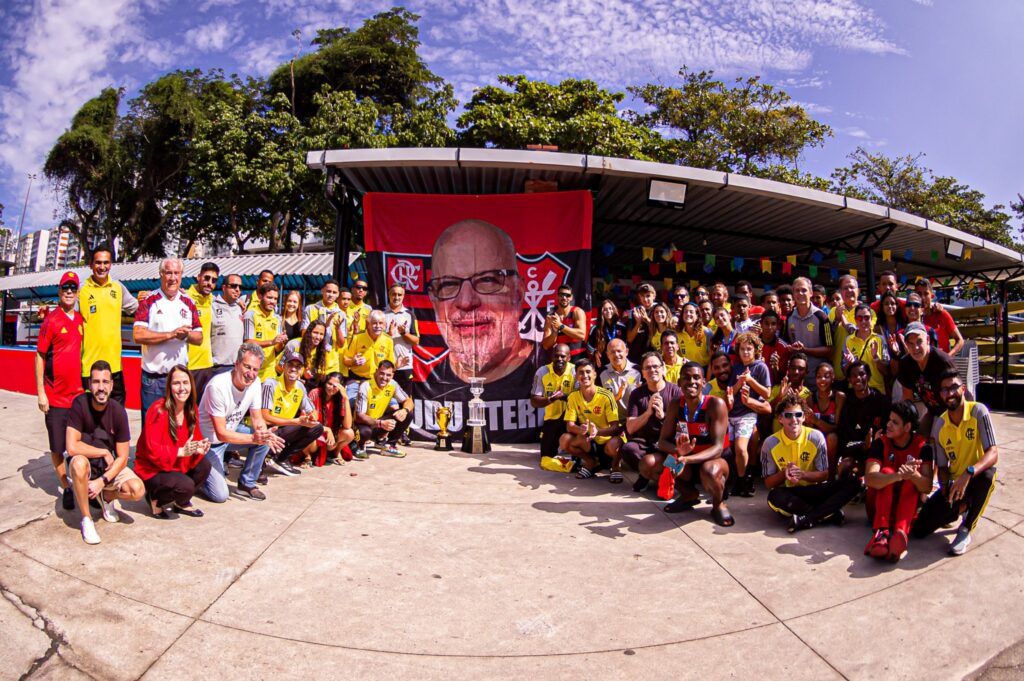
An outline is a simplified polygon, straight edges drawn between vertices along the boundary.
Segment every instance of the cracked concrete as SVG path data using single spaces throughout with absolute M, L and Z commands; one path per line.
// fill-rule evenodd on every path
M 1000 464 L 1000 486 L 966 556 L 947 559 L 948 531 L 912 544 L 908 559 L 895 566 L 874 562 L 860 553 L 869 535 L 860 507 L 850 507 L 847 527 L 821 527 L 791 537 L 764 504 L 764 493 L 730 503 L 738 525 L 727 530 L 709 523 L 707 506 L 669 517 L 652 498 L 599 479 L 584 481 L 536 469 L 534 451 L 503 447 L 481 458 L 411 447 L 405 460 L 379 458 L 270 480 L 267 502 L 198 503 L 207 516 L 159 521 L 138 504 L 126 504 L 122 524 L 97 523 L 103 544 L 88 547 L 80 539 L 75 518 L 59 509 L 49 461 L 33 445 L 46 439 L 31 397 L 0 393 L 0 431 L 19 434 L 14 446 L 0 452 L 0 584 L 0 679 L 165 679 L 188 674 L 242 679 L 336 677 L 356 679 L 627 678 L 655 675 L 674 678 L 847 679 L 1020 679 L 1024 617 L 1024 467 L 1009 450 Z M 1021 439 L 1024 421 L 996 414 L 997 435 Z

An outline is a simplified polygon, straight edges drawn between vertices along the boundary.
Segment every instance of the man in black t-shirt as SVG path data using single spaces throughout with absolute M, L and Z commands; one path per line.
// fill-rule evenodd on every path
M 931 429 L 934 417 L 942 414 L 946 409 L 941 399 L 939 390 L 942 373 L 955 369 L 955 363 L 949 355 L 936 347 L 932 347 L 927 327 L 918 321 L 908 324 L 904 332 L 904 337 L 907 353 L 899 361 L 897 377 L 903 388 L 903 399 L 915 401 L 920 411 L 927 410 L 922 415 L 919 432 L 927 438 L 931 438 Z
M 145 490 L 143 483 L 127 465 L 131 438 L 127 414 L 123 405 L 109 399 L 114 386 L 110 364 L 103 360 L 98 360 L 92 365 L 89 380 L 90 391 L 75 398 L 69 412 L 66 436 L 66 467 L 81 515 L 81 531 L 84 542 L 97 545 L 101 541 L 91 517 L 89 499 L 99 499 L 104 520 L 111 522 L 119 522 L 117 500 L 139 500 L 144 496 Z
M 633 491 L 641 492 L 660 472 L 667 453 L 658 450 L 657 445 L 662 425 L 668 405 L 679 401 L 683 395 L 678 385 L 665 381 L 665 365 L 660 355 L 654 351 L 643 354 L 641 368 L 644 383 L 631 392 L 628 403 L 626 425 L 627 441 L 621 449 L 621 462 L 628 468 L 639 473 Z
M 871 367 L 859 359 L 848 365 L 846 372 L 849 388 L 844 405 L 840 413 L 837 430 L 838 436 L 838 472 L 836 477 L 842 478 L 849 474 L 859 476 L 864 473 L 867 455 L 871 448 L 873 441 L 883 433 L 889 416 L 891 405 L 890 399 L 869 386 Z

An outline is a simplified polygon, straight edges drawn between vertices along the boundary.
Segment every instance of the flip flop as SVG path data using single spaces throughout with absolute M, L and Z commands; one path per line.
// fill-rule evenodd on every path
M 700 499 L 687 499 L 679 498 L 663 506 L 663 511 L 667 513 L 677 513 L 691 510 L 699 503 Z
M 595 475 L 591 470 L 585 467 L 581 467 L 577 472 L 575 476 L 578 479 L 586 479 L 591 478 Z
M 624 477 L 622 473 L 618 471 L 610 472 L 609 478 L 609 482 L 613 484 L 620 484 L 624 481 Z
M 736 522 L 727 508 L 717 507 L 719 508 L 713 508 L 711 514 L 714 522 L 720 526 L 727 527 L 732 527 Z

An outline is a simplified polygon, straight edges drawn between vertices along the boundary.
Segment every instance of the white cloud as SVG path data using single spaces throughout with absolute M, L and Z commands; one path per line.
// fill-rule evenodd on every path
M 856 139 L 863 140 L 870 140 L 871 138 L 870 134 L 862 128 L 854 126 L 843 128 L 840 130 L 845 134 Z
M 270 39 L 253 41 L 239 48 L 236 52 L 239 64 L 245 73 L 256 76 L 267 76 L 288 57 L 290 48 L 295 48 L 289 37 L 275 37 Z
M 225 17 L 219 17 L 211 22 L 188 30 L 185 34 L 185 42 L 190 46 L 202 52 L 214 51 L 219 52 L 235 44 L 239 39 L 237 23 L 228 21 Z
M 830 113 L 834 110 L 830 106 L 819 104 L 814 102 L 793 100 L 792 104 L 800 106 L 808 112 L 814 114 L 819 114 Z

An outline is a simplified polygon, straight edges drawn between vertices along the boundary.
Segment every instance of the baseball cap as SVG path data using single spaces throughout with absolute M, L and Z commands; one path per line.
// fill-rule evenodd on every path
M 284 365 L 292 361 L 297 361 L 304 365 L 305 365 L 305 360 L 302 354 L 297 351 L 289 350 L 284 353 Z
M 637 288 L 637 292 L 655 292 L 654 287 L 650 284 L 645 282 L 640 284 Z
M 904 331 L 904 338 L 914 333 L 918 333 L 927 336 L 927 329 L 923 323 L 917 322 L 912 322 L 908 324 Z
M 74 283 L 76 286 L 80 286 L 80 281 L 79 277 L 75 272 L 71 271 L 66 271 L 62 276 L 60 280 L 59 286 L 62 286 L 67 283 L 70 282 Z

